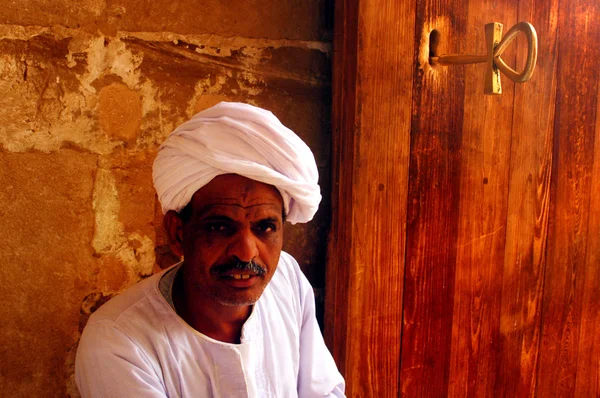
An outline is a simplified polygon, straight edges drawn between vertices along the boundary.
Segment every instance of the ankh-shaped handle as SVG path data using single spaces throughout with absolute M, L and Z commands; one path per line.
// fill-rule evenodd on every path
M 480 63 L 488 62 L 488 66 L 485 75 L 485 83 L 484 94 L 502 94 L 500 72 L 502 72 L 510 79 L 514 82 L 521 83 L 526 82 L 532 75 L 535 68 L 537 57 L 537 34 L 535 28 L 529 22 L 521 22 L 513 26 L 502 39 L 503 24 L 495 22 L 485 25 L 487 48 L 487 55 L 448 55 L 434 56 L 429 59 L 432 64 L 450 65 Z M 519 73 L 507 65 L 501 57 L 503 53 L 510 44 L 516 37 L 519 32 L 524 33 L 527 39 L 528 47 L 527 59 L 523 71 Z

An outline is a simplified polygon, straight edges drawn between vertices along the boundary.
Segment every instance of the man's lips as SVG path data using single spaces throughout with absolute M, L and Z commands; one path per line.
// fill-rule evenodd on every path
M 261 277 L 260 275 L 254 274 L 234 272 L 229 272 L 219 275 L 218 274 L 218 279 L 222 282 L 230 286 L 238 288 L 245 288 L 250 287 L 257 283 Z
M 222 277 L 238 279 L 247 279 L 251 277 L 260 276 L 259 274 L 254 272 L 248 271 L 241 271 L 233 270 L 228 272 L 227 272 L 217 275 L 218 277 Z
M 254 261 L 245 262 L 237 261 L 233 261 L 226 263 L 217 265 L 211 269 L 211 273 L 221 282 L 231 287 L 238 288 L 248 288 L 258 283 L 262 278 L 263 280 L 266 273 L 266 269 Z

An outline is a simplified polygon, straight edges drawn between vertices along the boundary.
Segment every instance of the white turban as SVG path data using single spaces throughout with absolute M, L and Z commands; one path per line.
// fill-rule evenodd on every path
M 310 221 L 317 210 L 321 197 L 318 182 L 318 172 L 313 154 L 307 145 L 292 131 L 286 127 L 270 112 L 248 104 L 221 102 L 215 106 L 200 112 L 174 130 L 160 147 L 153 165 L 153 181 L 164 213 L 170 210 L 181 211 L 190 201 L 194 193 L 220 174 L 236 174 L 277 187 L 282 196 L 287 220 L 293 223 Z

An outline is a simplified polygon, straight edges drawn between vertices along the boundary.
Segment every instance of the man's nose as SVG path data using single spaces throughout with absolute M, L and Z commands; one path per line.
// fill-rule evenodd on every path
M 258 256 L 258 252 L 257 239 L 254 235 L 251 230 L 247 229 L 243 229 L 238 232 L 228 248 L 228 256 L 233 256 L 237 257 L 240 261 L 244 262 L 248 262 L 252 260 Z

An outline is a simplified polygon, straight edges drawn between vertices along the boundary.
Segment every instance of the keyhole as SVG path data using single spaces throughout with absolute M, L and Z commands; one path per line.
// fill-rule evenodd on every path
M 430 32 L 429 39 L 429 62 L 432 66 L 436 63 L 435 61 L 439 55 L 438 52 L 438 48 L 440 40 L 440 32 L 434 29 Z

